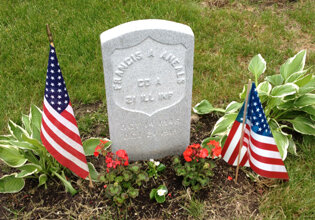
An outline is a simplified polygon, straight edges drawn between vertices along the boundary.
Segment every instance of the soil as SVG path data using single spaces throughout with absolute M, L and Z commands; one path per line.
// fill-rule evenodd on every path
M 268 188 L 262 184 L 258 184 L 247 177 L 246 173 L 251 171 L 241 169 L 239 175 L 237 184 L 232 180 L 228 180 L 229 175 L 234 178 L 235 174 L 235 167 L 230 166 L 222 160 L 218 159 L 215 161 L 216 165 L 211 182 L 211 186 L 196 193 L 193 192 L 188 188 L 183 187 L 181 183 L 182 179 L 176 176 L 171 164 L 171 157 L 167 157 L 160 160 L 167 168 L 157 180 L 153 179 L 142 186 L 138 197 L 132 200 L 123 207 L 117 207 L 112 202 L 105 198 L 105 191 L 102 183 L 94 183 L 95 187 L 91 189 L 88 182 L 77 178 L 73 176 L 70 177 L 73 185 L 79 192 L 74 196 L 66 193 L 62 184 L 53 180 L 49 181 L 47 189 L 43 187 L 37 187 L 38 183 L 36 179 L 27 179 L 25 187 L 21 192 L 13 194 L 0 194 L 0 219 L 9 219 L 13 218 L 24 219 L 135 219 L 238 219 L 259 218 L 259 203 L 261 196 Z M 209 136 L 210 132 L 218 118 L 216 115 L 210 114 L 201 116 L 193 115 L 191 126 L 191 143 L 200 143 L 205 138 Z M 166 202 L 159 204 L 149 199 L 149 194 L 152 188 L 156 188 L 162 184 L 166 184 L 170 194 L 166 197 Z M 91 158 L 87 158 L 94 164 L 98 171 L 104 170 L 102 159 Z M 83 106 L 75 111 L 81 114 L 85 114 L 87 106 Z M 1 171 L 0 176 L 4 175 Z

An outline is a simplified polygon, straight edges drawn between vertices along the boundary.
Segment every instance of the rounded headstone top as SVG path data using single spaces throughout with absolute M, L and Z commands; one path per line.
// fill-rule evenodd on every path
M 178 23 L 171 21 L 156 19 L 148 19 L 144 20 L 138 20 L 129 22 L 119 25 L 104 32 L 100 35 L 101 43 L 106 42 L 110 40 L 131 32 L 134 32 L 144 30 L 166 30 L 178 32 L 189 35 L 194 36 L 192 29 L 188 26 L 184 24 Z

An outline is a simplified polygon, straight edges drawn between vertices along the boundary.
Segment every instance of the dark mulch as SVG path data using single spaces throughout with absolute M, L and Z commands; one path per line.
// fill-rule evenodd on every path
M 163 174 L 156 180 L 149 181 L 141 188 L 139 197 L 133 200 L 125 207 L 117 207 L 105 198 L 103 185 L 98 182 L 92 190 L 88 186 L 88 181 L 84 181 L 71 176 L 75 188 L 79 189 L 79 193 L 72 197 L 69 193 L 64 192 L 64 187 L 58 182 L 50 181 L 46 190 L 44 187 L 37 188 L 37 180 L 27 179 L 25 188 L 21 192 L 14 194 L 0 194 L 0 219 L 10 219 L 14 217 L 26 219 L 67 219 L 71 218 L 78 219 L 149 219 L 204 219 L 259 218 L 259 214 L 258 209 L 260 196 L 267 189 L 257 185 L 248 178 L 244 172 L 240 171 L 238 184 L 228 180 L 228 176 L 234 177 L 235 173 L 235 167 L 231 167 L 222 160 L 217 160 L 211 187 L 204 189 L 197 193 L 190 192 L 190 188 L 183 187 L 181 183 L 181 178 L 176 176 L 171 165 L 171 157 L 166 157 L 161 160 L 167 167 Z M 201 117 L 193 115 L 191 129 L 191 143 L 200 143 L 204 138 L 208 137 L 213 126 L 218 117 L 210 114 Z M 170 193 L 165 203 L 159 204 L 149 199 L 149 194 L 152 188 L 157 188 L 161 184 L 165 184 Z M 92 157 L 92 161 L 100 170 L 102 162 Z M 79 113 L 85 114 L 86 108 Z

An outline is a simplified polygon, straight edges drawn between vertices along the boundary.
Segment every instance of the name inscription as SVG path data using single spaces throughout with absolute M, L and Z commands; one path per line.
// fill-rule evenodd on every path
M 186 77 L 184 61 L 185 59 L 185 49 L 183 45 L 164 45 L 149 38 L 140 44 L 132 47 L 115 51 L 112 57 L 114 70 L 113 71 L 112 85 L 113 97 L 116 104 L 122 108 L 133 111 L 142 112 L 148 115 L 151 115 L 159 110 L 172 105 L 178 102 L 183 98 L 184 90 L 186 83 Z

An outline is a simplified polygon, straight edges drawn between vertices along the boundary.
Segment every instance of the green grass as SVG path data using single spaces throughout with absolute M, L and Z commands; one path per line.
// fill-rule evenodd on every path
M 290 181 L 284 184 L 276 186 L 273 190 L 264 196 L 260 210 L 266 218 L 271 219 L 271 218 L 278 219 L 295 219 L 299 218 L 303 219 L 307 218 L 311 219 L 315 218 L 315 198 L 314 194 L 315 184 L 315 164 L 314 160 L 315 150 L 314 145 L 315 137 L 312 140 L 302 144 L 299 147 L 299 156 L 295 157 L 290 155 L 286 161 L 286 165 L 290 177 Z
M 128 21 L 139 19 L 157 18 L 171 20 L 189 25 L 195 33 L 195 48 L 193 105 L 202 99 L 206 99 L 215 104 L 224 105 L 234 99 L 238 99 L 237 94 L 241 91 L 243 83 L 247 82 L 249 76 L 247 65 L 251 57 L 260 52 L 268 63 L 267 75 L 277 72 L 281 63 L 301 49 L 307 46 L 314 47 L 313 41 L 314 37 L 314 8 L 310 1 L 288 5 L 280 10 L 273 6 L 262 9 L 260 4 L 243 1 L 239 3 L 233 1 L 224 8 L 208 8 L 200 1 L 178 1 L 161 0 L 153 2 L 148 0 L 138 1 L 60 1 L 48 2 L 43 0 L 23 1 L 0 2 L 0 118 L 0 133 L 7 132 L 6 125 L 10 117 L 15 121 L 19 120 L 21 112 L 27 112 L 31 103 L 41 106 L 43 97 L 45 76 L 48 56 L 48 41 L 44 24 L 49 23 L 52 31 L 60 65 L 74 106 L 80 103 L 93 103 L 101 99 L 105 104 L 105 98 L 103 74 L 99 35 L 107 29 Z M 315 53 L 312 49 L 308 54 L 307 64 L 311 65 L 315 60 Z
M 27 1 L 14 0 L 0 2 L 0 135 L 8 132 L 6 126 L 9 119 L 19 122 L 22 112 L 27 113 L 31 103 L 41 106 L 43 100 L 49 45 L 46 33 L 45 24 L 50 24 L 60 64 L 74 107 L 85 104 L 101 101 L 105 104 L 104 80 L 99 36 L 102 32 L 119 24 L 133 20 L 154 18 L 170 20 L 186 24 L 194 30 L 195 38 L 193 105 L 205 98 L 217 106 L 223 106 L 233 100 L 239 100 L 238 94 L 250 76 L 247 66 L 251 58 L 260 52 L 268 64 L 266 73 L 262 77 L 279 72 L 279 65 L 302 49 L 308 49 L 306 67 L 315 64 L 315 10 L 314 1 L 308 0 L 280 5 L 266 5 L 261 1 L 229 1 L 225 7 L 209 7 L 201 0 L 135 0 L 131 1 L 123 0 L 91 1 L 82 0 L 56 1 L 33 0 Z M 286 164 L 292 180 L 287 184 L 279 186 L 264 198 L 261 210 L 265 218 L 285 218 L 306 217 L 310 215 L 314 202 L 312 190 L 314 189 L 314 144 L 310 145 L 301 145 L 300 157 L 289 157 Z M 81 134 L 89 136 L 90 132 L 89 128 L 95 123 L 106 123 L 105 111 L 100 110 L 78 119 Z M 199 215 L 192 204 L 190 211 Z

